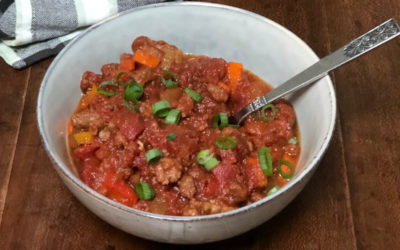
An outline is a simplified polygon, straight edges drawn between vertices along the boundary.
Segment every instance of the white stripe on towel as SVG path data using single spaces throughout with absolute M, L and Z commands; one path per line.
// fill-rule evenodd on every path
M 118 5 L 117 0 L 75 0 L 75 6 L 77 14 L 78 20 L 78 27 L 90 25 L 102 20 L 105 18 L 115 14 L 118 12 Z
M 11 46 L 15 46 L 22 45 L 28 43 L 32 41 L 31 23 L 32 15 L 32 9 L 30 0 L 15 0 L 16 12 L 15 39 L 11 40 L 5 40 L 3 41 L 6 45 Z
M 23 60 L 14 52 L 14 50 L 4 44 L 5 43 L 0 42 L 0 53 L 3 58 L 7 64 L 12 65 L 16 62 Z

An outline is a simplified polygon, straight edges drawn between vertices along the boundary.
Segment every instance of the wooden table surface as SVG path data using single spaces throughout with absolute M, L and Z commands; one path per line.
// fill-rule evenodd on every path
M 338 102 L 338 112 L 335 131 L 331 144 L 318 169 L 310 182 L 297 198 L 275 217 L 253 230 L 237 237 L 216 243 L 194 246 L 189 248 L 231 249 L 400 249 L 400 97 L 400 37 L 331 73 L 336 90 Z M 105 223 L 88 210 L 67 190 L 54 170 L 48 157 L 42 147 L 36 124 L 36 104 L 39 87 L 52 57 L 23 70 L 14 70 L 0 59 L 0 83 L 2 95 L 0 99 L 0 223 L 0 249 L 186 249 L 190 247 L 156 243 L 127 234 Z M 246 0 L 220 0 L 215 2 L 236 6 L 265 16 L 288 28 L 300 37 L 320 56 L 326 55 L 389 18 L 394 17 L 400 21 L 400 0 Z

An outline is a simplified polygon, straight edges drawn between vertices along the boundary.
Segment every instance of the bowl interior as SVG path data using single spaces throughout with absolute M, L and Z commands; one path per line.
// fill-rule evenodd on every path
M 121 14 L 116 18 L 107 21 L 90 29 L 72 42 L 56 58 L 46 74 L 39 94 L 38 109 L 38 122 L 45 146 L 61 172 L 69 176 L 85 188 L 88 188 L 76 178 L 67 153 L 66 136 L 67 120 L 74 110 L 81 94 L 79 84 L 83 72 L 87 70 L 98 72 L 103 64 L 119 61 L 119 55 L 124 52 L 131 52 L 130 46 L 135 37 L 145 35 L 154 40 L 162 40 L 175 45 L 186 53 L 201 54 L 213 57 L 221 57 L 228 61 L 237 61 L 272 85 L 277 86 L 315 62 L 318 58 L 300 39 L 279 25 L 260 16 L 233 8 L 204 4 L 165 4 L 142 8 Z M 335 95 L 329 76 L 305 90 L 288 97 L 296 111 L 301 134 L 302 152 L 293 182 L 298 181 L 303 173 L 316 165 L 331 137 L 335 116 Z

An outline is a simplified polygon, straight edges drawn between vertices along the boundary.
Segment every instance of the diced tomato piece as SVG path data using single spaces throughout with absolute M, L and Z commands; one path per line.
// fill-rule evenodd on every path
M 247 180 L 248 190 L 250 191 L 255 188 L 264 187 L 267 185 L 267 179 L 262 170 L 258 160 L 255 158 L 247 158 L 245 168 L 245 176 Z
M 95 157 L 89 157 L 84 160 L 82 165 L 82 169 L 80 173 L 82 181 L 88 185 L 93 188 L 94 184 L 96 180 L 96 174 L 98 170 L 99 164 L 100 166 L 100 161 Z
M 105 178 L 103 183 L 103 187 L 108 191 L 106 193 L 108 197 L 125 205 L 131 207 L 137 202 L 138 198 L 137 194 L 135 192 L 125 181 L 118 179 L 117 175 L 113 173 L 108 173 Z
M 212 177 L 211 179 L 210 177 L 206 187 L 204 191 L 204 196 L 209 197 L 207 198 L 213 197 L 216 193 L 218 189 L 219 185 L 218 181 L 214 178 Z
M 74 152 L 75 156 L 80 159 L 83 160 L 85 159 L 93 156 L 95 151 L 102 145 L 99 142 L 95 141 L 91 142 L 93 143 L 88 144 L 84 144 L 75 149 Z
M 227 163 L 223 161 L 218 165 L 212 169 L 212 172 L 214 176 L 218 182 L 221 188 L 228 184 L 232 181 L 235 180 L 236 176 L 239 174 L 239 170 L 237 166 L 236 165 Z
M 145 128 L 144 123 L 144 122 L 140 116 L 136 112 L 127 110 L 129 111 L 122 111 L 117 114 L 116 119 L 116 123 L 121 133 L 129 140 L 134 140 L 138 135 L 142 133 Z

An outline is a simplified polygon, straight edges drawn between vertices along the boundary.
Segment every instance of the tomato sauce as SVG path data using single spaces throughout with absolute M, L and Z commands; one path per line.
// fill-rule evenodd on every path
M 120 63 L 105 64 L 98 73 L 84 71 L 81 82 L 82 97 L 69 122 L 69 143 L 70 152 L 82 181 L 99 193 L 124 205 L 145 211 L 162 214 L 190 216 L 213 214 L 232 210 L 259 200 L 271 194 L 270 189 L 284 186 L 293 176 L 300 153 L 299 133 L 293 106 L 282 98 L 261 111 L 249 116 L 240 127 L 232 126 L 216 118 L 221 113 L 228 117 L 271 90 L 270 86 L 249 71 L 244 69 L 240 63 L 227 62 L 223 59 L 185 54 L 174 46 L 162 41 L 154 41 L 146 37 L 137 37 L 132 44 L 132 54 L 122 53 Z M 164 116 L 158 115 L 154 109 L 158 101 L 166 101 L 169 105 Z M 178 110 L 180 116 L 175 118 L 175 122 L 166 122 L 172 110 Z M 157 153 L 151 156 L 149 152 L 155 149 Z M 197 92 L 197 97 L 187 90 Z M 167 87 L 171 82 L 176 85 Z

